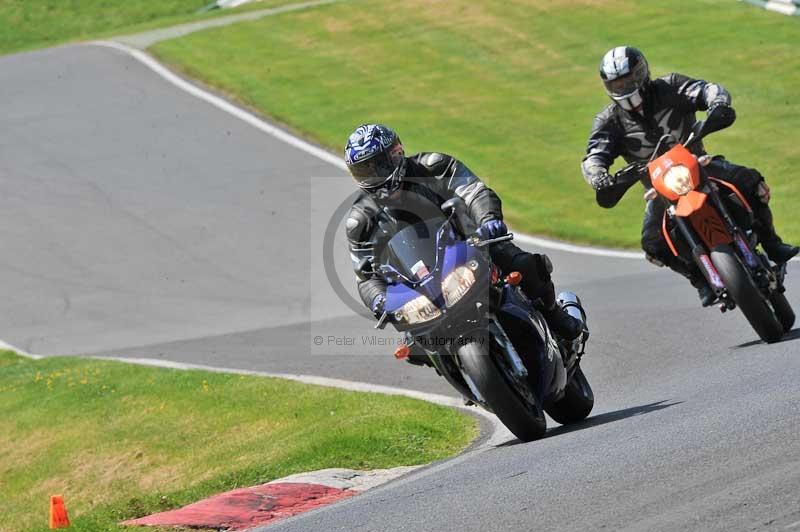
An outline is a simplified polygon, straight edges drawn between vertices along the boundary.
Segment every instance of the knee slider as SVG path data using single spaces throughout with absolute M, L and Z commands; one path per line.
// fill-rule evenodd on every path
M 663 267 L 667 264 L 661 260 L 659 258 L 648 253 L 646 253 L 645 256 L 646 260 L 658 267 Z

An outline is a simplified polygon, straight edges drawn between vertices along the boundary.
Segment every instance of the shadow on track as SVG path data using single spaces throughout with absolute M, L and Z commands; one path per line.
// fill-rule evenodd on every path
M 778 344 L 799 339 L 800 339 L 800 328 L 795 328 L 784 335 L 784 336 L 780 341 L 776 342 Z M 767 345 L 762 340 L 758 339 L 738 345 L 733 347 L 733 349 L 740 349 L 754 346 L 759 345 Z
M 682 403 L 682 401 L 670 402 L 663 400 L 652 403 L 605 413 L 590 417 L 582 421 L 568 425 L 559 426 L 551 430 L 548 430 L 544 438 L 550 438 L 576 431 L 585 429 L 621 420 L 627 418 L 654 412 Z M 518 444 L 525 443 L 515 439 L 496 446 L 498 447 L 513 446 Z

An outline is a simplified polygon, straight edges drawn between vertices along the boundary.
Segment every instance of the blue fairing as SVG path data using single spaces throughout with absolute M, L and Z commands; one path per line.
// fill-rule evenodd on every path
M 388 286 L 387 291 L 386 309 L 391 312 L 395 312 L 408 302 L 421 295 L 425 295 L 439 308 L 444 308 L 444 300 L 441 290 L 442 280 L 456 268 L 465 265 L 471 260 L 479 258 L 479 251 L 462 240 L 457 239 L 451 229 L 446 228 L 438 242 L 440 250 L 437 257 L 437 264 L 433 271 L 425 278 L 414 286 L 409 283 L 401 281 Z
M 390 249 L 394 259 L 392 281 L 387 288 L 386 310 L 395 313 L 409 302 L 423 295 L 442 311 L 441 317 L 422 325 L 412 325 L 413 333 L 424 335 L 436 331 L 440 334 L 456 336 L 487 327 L 485 320 L 498 320 L 502 331 L 495 338 L 508 337 L 513 347 L 498 355 L 512 366 L 517 361 L 527 367 L 528 378 L 536 381 L 530 390 L 540 405 L 546 405 L 556 398 L 565 385 L 565 373 L 559 349 L 542 316 L 517 286 L 504 285 L 499 300 L 496 293 L 490 290 L 480 291 L 477 286 L 472 287 L 465 298 L 450 309 L 446 308 L 442 291 L 442 281 L 454 270 L 475 261 L 477 266 L 471 265 L 478 277 L 476 284 L 488 289 L 490 273 L 485 250 L 476 247 L 459 238 L 448 225 L 433 229 L 433 223 L 425 222 L 418 227 L 412 226 L 393 237 L 395 246 Z M 439 330 L 440 320 L 445 320 L 444 329 Z M 473 314 L 462 320 L 465 312 Z
M 513 286 L 507 284 L 504 288 L 499 313 L 511 316 L 524 323 L 528 324 L 532 331 L 536 329 L 532 320 L 532 314 L 534 310 L 529 299 L 517 289 Z M 541 334 L 535 334 L 530 337 L 535 343 L 535 347 L 537 351 L 544 351 L 544 339 Z
M 515 287 L 506 284 L 500 306 L 497 312 L 499 320 L 512 336 L 518 338 L 518 344 L 522 353 L 527 360 L 526 365 L 533 365 L 533 374 L 537 376 L 537 382 L 534 391 L 541 405 L 548 402 L 552 395 L 565 385 L 565 377 L 563 370 L 559 373 L 560 354 L 542 315 L 534 309 L 529 299 L 525 296 Z

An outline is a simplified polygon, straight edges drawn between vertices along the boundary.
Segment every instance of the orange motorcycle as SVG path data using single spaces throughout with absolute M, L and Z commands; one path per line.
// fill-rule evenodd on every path
M 617 183 L 623 193 L 638 180 L 652 185 L 645 194 L 645 199 L 666 202 L 666 208 L 662 224 L 663 235 L 672 253 L 688 263 L 696 263 L 717 298 L 715 303 L 723 313 L 738 307 L 761 339 L 769 343 L 779 341 L 794 324 L 795 314 L 785 295 L 784 281 L 787 272 L 786 264 L 772 264 L 758 247 L 758 237 L 753 228 L 754 219 L 752 208 L 744 196 L 736 187 L 709 174 L 704 167 L 713 159 L 707 155 L 696 157 L 689 149 L 704 137 L 725 126 L 710 118 L 706 121 L 697 122 L 685 142 L 681 144 L 670 134 L 661 138 L 650 161 L 633 163 L 616 173 Z

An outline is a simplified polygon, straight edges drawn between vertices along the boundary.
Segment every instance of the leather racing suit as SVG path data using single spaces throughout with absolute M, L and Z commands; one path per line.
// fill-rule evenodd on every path
M 687 139 L 696 120 L 696 112 L 709 110 L 719 105 L 730 106 L 732 97 L 721 85 L 687 77 L 676 72 L 652 81 L 647 88 L 641 113 L 625 111 L 613 102 L 595 117 L 582 167 L 584 177 L 590 184 L 599 172 L 606 172 L 617 157 L 622 156 L 628 163 L 648 161 L 662 135 L 670 133 L 681 143 Z M 735 185 L 744 195 L 753 208 L 756 220 L 755 228 L 763 244 L 781 243 L 775 231 L 771 212 L 768 206 L 763 177 L 757 170 L 733 164 L 721 156 L 716 156 L 707 168 L 711 175 Z M 659 265 L 664 264 L 689 277 L 694 283 L 700 281 L 692 265 L 688 265 L 671 254 L 660 230 L 665 207 L 661 200 L 648 200 L 644 216 L 641 244 L 649 260 Z M 620 198 L 603 199 L 603 191 L 599 189 L 597 199 L 602 207 L 612 207 Z M 696 156 L 706 154 L 702 143 L 698 142 L 691 149 Z M 646 188 L 650 188 L 649 176 L 643 176 L 642 181 Z

